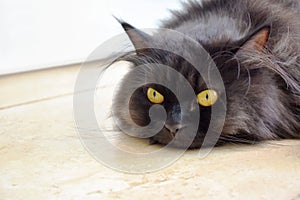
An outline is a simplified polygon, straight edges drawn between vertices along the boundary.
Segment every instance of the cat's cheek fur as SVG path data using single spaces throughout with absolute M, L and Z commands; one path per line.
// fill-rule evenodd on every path
M 130 117 L 136 125 L 141 126 L 141 127 L 146 126 L 150 123 L 149 110 L 152 105 L 148 100 L 145 95 L 141 88 L 140 88 L 131 95 L 129 102 L 129 111 Z
M 239 137 L 241 142 L 245 142 L 253 143 L 257 141 L 263 140 L 285 138 L 292 138 L 292 135 L 298 130 L 292 125 L 297 122 L 292 123 L 288 122 L 292 119 L 289 117 L 294 115 L 288 105 L 286 99 L 291 97 L 282 91 L 276 83 L 276 76 L 268 71 L 267 69 L 260 69 L 260 72 L 248 78 L 251 78 L 251 85 L 249 85 L 249 90 L 244 95 L 237 98 L 227 100 L 232 103 L 227 105 L 227 115 L 225 124 L 222 132 L 222 136 L 234 136 L 237 142 Z M 241 91 L 236 90 L 236 93 L 240 93 Z M 228 98 L 234 94 L 229 94 Z M 286 136 L 288 132 L 290 136 Z

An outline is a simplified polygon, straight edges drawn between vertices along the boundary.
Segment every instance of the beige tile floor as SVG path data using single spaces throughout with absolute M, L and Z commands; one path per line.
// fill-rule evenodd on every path
M 216 148 L 205 159 L 200 159 L 197 151 L 188 151 L 174 164 L 157 172 L 137 175 L 118 172 L 104 166 L 95 160 L 82 145 L 76 131 L 73 116 L 73 89 L 79 66 L 70 66 L 60 69 L 54 69 L 0 77 L 0 196 L 0 200 L 23 199 L 140 199 L 285 199 L 289 200 L 300 199 L 300 141 L 292 140 L 263 143 L 255 146 L 227 146 L 220 148 Z M 100 87 L 99 92 L 106 90 Z

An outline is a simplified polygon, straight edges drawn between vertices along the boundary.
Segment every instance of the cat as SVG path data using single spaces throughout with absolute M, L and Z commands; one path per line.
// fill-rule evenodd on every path
M 300 8 L 298 0 L 210 0 L 184 2 L 182 10 L 172 12 L 172 17 L 167 20 L 163 20 L 161 28 L 174 30 L 186 35 L 201 44 L 213 59 L 223 79 L 226 93 L 226 113 L 225 122 L 220 136 L 217 141 L 216 145 L 221 145 L 229 143 L 240 143 L 253 144 L 263 140 L 300 139 Z M 127 125 L 131 126 L 127 119 L 131 118 L 135 124 L 142 127 L 150 123 L 149 112 L 150 107 L 155 104 L 162 105 L 166 110 L 167 118 L 162 129 L 156 134 L 150 137 L 150 143 L 166 145 L 172 141 L 180 130 L 186 126 L 181 120 L 183 115 L 189 115 L 189 113 L 183 113 L 173 93 L 163 86 L 156 84 L 145 85 L 139 88 L 132 94 L 126 94 L 127 89 L 135 78 L 129 72 L 121 81 L 120 87 L 114 98 L 112 108 L 117 118 Z M 197 94 L 204 93 L 204 101 L 208 101 L 208 105 L 198 102 L 200 117 L 197 134 L 188 148 L 200 148 L 203 143 L 211 117 L 211 108 L 218 99 L 217 91 L 207 88 L 200 74 L 184 59 L 165 51 L 152 49 L 150 44 L 157 39 L 154 35 L 150 35 L 119 19 L 119 21 L 136 49 L 134 54 L 127 54 L 119 59 L 131 62 L 134 67 L 152 62 L 169 66 L 182 74 L 189 82 Z M 181 48 L 181 44 L 172 42 L 165 37 L 165 41 L 158 41 L 171 48 Z M 185 139 L 188 135 L 176 139 L 174 147 L 182 147 L 186 144 Z M 123 109 L 127 99 L 129 103 L 130 116 L 124 114 Z M 162 79 L 168 79 L 168 77 L 158 77 Z M 139 49 L 148 45 L 148 48 Z

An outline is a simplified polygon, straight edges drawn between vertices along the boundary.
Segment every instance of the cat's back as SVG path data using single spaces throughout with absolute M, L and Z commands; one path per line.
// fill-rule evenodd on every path
M 262 61 L 265 66 L 270 68 L 283 78 L 288 85 L 292 87 L 293 93 L 300 94 L 300 39 L 299 35 L 300 31 L 300 0 L 208 0 L 198 1 L 195 0 L 186 2 L 183 6 L 185 8 L 180 11 L 173 11 L 172 17 L 163 23 L 163 28 L 168 28 L 182 33 L 192 38 L 202 44 L 213 56 L 215 48 L 222 50 L 228 48 L 228 49 L 243 41 L 258 31 L 266 27 L 269 30 L 268 41 L 265 48 L 264 54 L 248 54 L 242 58 L 244 63 L 252 63 L 254 59 Z
M 179 11 L 172 11 L 172 17 L 168 20 L 164 20 L 162 27 L 176 30 L 185 33 L 193 38 L 203 42 L 216 42 L 220 40 L 238 40 L 244 37 L 252 31 L 264 25 L 271 25 L 284 35 L 284 31 L 291 33 L 299 33 L 300 27 L 299 18 L 300 20 L 300 4 L 299 0 L 219 0 L 194 0 L 183 3 L 183 9 Z

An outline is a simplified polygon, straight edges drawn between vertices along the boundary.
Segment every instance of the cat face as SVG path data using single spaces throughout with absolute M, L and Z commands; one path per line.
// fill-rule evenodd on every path
M 196 98 L 192 100 L 188 98 L 180 103 L 174 93 L 166 87 L 154 83 L 165 80 L 173 83 L 175 88 L 179 88 L 183 83 L 180 79 L 172 80 L 168 75 L 157 73 L 151 78 L 156 81 L 152 84 L 147 84 L 140 87 L 132 94 L 127 92 L 127 88 L 134 87 L 135 79 L 140 78 L 130 72 L 123 78 L 113 104 L 114 113 L 121 119 L 126 126 L 133 125 L 126 119 L 131 118 L 135 124 L 142 127 L 146 126 L 150 123 L 149 110 L 154 105 L 161 105 L 165 110 L 167 115 L 162 129 L 156 134 L 149 138 L 151 143 L 157 143 L 166 145 L 173 141 L 173 146 L 180 147 L 198 148 L 202 145 L 210 124 L 212 108 L 214 106 L 227 106 L 226 120 L 220 137 L 217 144 L 222 144 L 228 141 L 248 143 L 257 140 L 259 136 L 250 134 L 251 128 L 249 125 L 249 120 L 254 126 L 256 119 L 251 115 L 264 100 L 263 96 L 267 96 L 277 92 L 275 88 L 270 88 L 268 82 L 273 82 L 272 78 L 261 78 L 269 72 L 262 70 L 253 63 L 250 65 L 241 65 L 241 60 L 243 56 L 244 52 L 254 52 L 257 54 L 261 53 L 267 42 L 270 31 L 268 27 L 262 27 L 239 41 L 229 43 L 225 41 L 212 44 L 202 44 L 211 56 L 217 67 L 223 79 L 226 93 L 222 93 L 218 88 L 209 88 L 199 73 L 191 64 L 181 57 L 170 52 L 156 49 L 140 49 L 141 46 L 145 47 L 150 42 L 155 42 L 156 38 L 143 33 L 126 23 L 121 23 L 136 48 L 136 54 L 125 58 L 136 66 L 152 63 L 152 71 L 160 71 L 158 64 L 166 65 L 174 69 L 184 76 L 195 93 Z M 200 118 L 197 122 L 198 128 L 196 136 L 186 131 L 199 113 Z M 125 115 L 122 111 L 127 100 L 129 100 L 129 116 Z M 169 45 L 173 48 L 181 48 L 180 44 L 168 44 L 168 40 L 164 40 L 164 45 Z M 261 82 L 260 81 L 268 83 L 258 87 L 255 83 Z M 225 95 L 227 102 L 220 101 Z M 179 92 L 183 93 L 186 91 L 182 88 Z M 214 145 L 213 141 L 207 144 L 208 145 Z M 192 144 L 188 143 L 192 137 Z M 249 84 L 252 79 L 252 85 Z M 220 121 L 220 126 L 223 125 Z
M 129 104 L 130 116 L 135 123 L 140 126 L 147 126 L 150 122 L 149 110 L 154 105 L 158 105 L 162 106 L 166 112 L 166 119 L 163 128 L 156 134 L 150 138 L 149 138 L 152 143 L 168 144 L 173 141 L 172 145 L 178 147 L 199 147 L 202 143 L 209 125 L 211 112 L 211 106 L 218 104 L 219 95 L 224 95 L 219 93 L 216 88 L 208 88 L 199 73 L 192 68 L 191 65 L 182 59 L 174 55 L 163 55 L 170 60 L 166 63 L 161 61 L 156 61 L 156 63 L 161 62 L 160 64 L 177 67 L 175 66 L 180 66 L 180 72 L 189 83 L 195 93 L 197 98 L 191 99 L 183 86 L 186 83 L 181 79 L 176 79 L 175 82 L 169 75 L 162 74 L 160 77 L 158 73 L 154 73 L 155 77 L 150 78 L 157 81 L 152 84 L 147 84 L 137 89 L 130 97 Z M 177 89 L 181 88 L 176 92 L 183 97 L 180 102 L 175 94 L 168 88 L 159 84 L 155 84 L 165 79 L 174 85 L 172 86 Z M 192 139 L 196 136 L 188 130 L 194 122 L 198 125 L 196 139 Z M 152 66 L 153 71 L 159 71 L 161 66 Z M 130 72 L 124 80 L 129 79 L 133 80 L 137 77 L 131 77 Z M 195 122 L 198 113 L 201 116 L 199 121 Z M 121 88 L 128 86 L 125 82 Z M 191 140 L 193 140 L 193 145 L 189 144 Z

